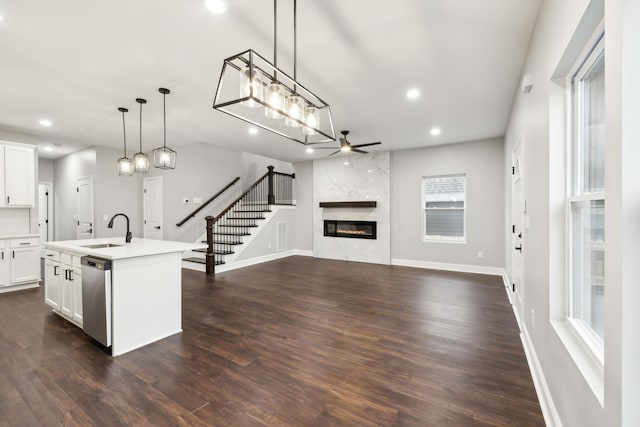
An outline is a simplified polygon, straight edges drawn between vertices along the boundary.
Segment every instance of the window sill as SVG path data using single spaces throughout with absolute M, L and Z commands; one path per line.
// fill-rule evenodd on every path
M 462 238 L 460 239 L 445 239 L 437 237 L 423 237 L 422 241 L 426 243 L 442 243 L 463 244 L 467 244 L 466 239 Z
M 604 367 L 602 363 L 579 335 L 572 325 L 566 320 L 562 321 L 552 320 L 551 323 L 554 330 L 588 385 L 602 407 L 604 403 Z

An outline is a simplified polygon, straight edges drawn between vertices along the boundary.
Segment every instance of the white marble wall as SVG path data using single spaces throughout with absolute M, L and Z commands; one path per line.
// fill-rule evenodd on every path
M 365 155 L 357 154 L 342 155 L 314 161 L 313 174 L 314 197 L 313 240 L 314 257 L 384 264 L 390 264 L 390 152 L 376 152 Z M 335 220 L 361 220 L 377 222 L 377 240 L 347 238 L 325 237 L 323 233 L 323 223 L 324 219 Z M 319 208 L 319 202 L 358 201 L 370 201 L 374 199 L 377 203 L 377 208 Z

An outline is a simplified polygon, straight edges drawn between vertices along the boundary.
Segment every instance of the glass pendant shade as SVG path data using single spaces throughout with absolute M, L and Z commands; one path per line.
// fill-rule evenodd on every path
M 285 119 L 285 124 L 290 127 L 299 127 L 300 123 L 295 120 L 303 121 L 304 117 L 304 102 L 301 96 L 295 95 L 290 95 L 286 100 L 286 107 L 287 116 Z
M 255 100 L 263 101 L 264 97 L 264 89 L 262 81 L 261 73 L 255 69 L 252 71 L 248 65 L 241 73 L 240 92 L 240 98 L 250 97 L 253 98 L 242 102 L 242 105 L 252 108 L 256 108 L 261 106 L 261 104 Z
M 265 101 L 269 107 L 265 107 L 265 116 L 274 119 L 278 119 L 282 118 L 282 114 L 281 114 L 276 110 L 283 110 L 285 97 L 284 90 L 283 86 L 276 82 L 270 82 L 266 87 L 266 92 Z
M 312 106 L 306 106 L 304 110 L 304 121 L 307 126 L 303 127 L 303 134 L 308 135 L 315 135 L 316 131 L 315 129 L 319 128 L 320 122 L 319 112 L 318 109 Z
M 177 154 L 176 151 L 166 147 L 162 147 L 153 150 L 154 167 L 161 169 L 174 169 L 175 167 Z
M 150 164 L 148 155 L 142 152 L 137 152 L 139 153 L 134 154 L 133 159 L 134 171 L 137 173 L 147 173 L 149 170 L 149 164 Z
M 153 159 L 155 168 L 164 169 L 175 169 L 177 152 L 166 146 L 166 95 L 170 93 L 170 90 L 165 88 L 159 88 L 159 92 L 163 94 L 163 128 L 164 132 L 163 141 L 163 146 L 153 150 Z
M 134 168 L 133 167 L 132 161 L 131 159 L 127 157 L 123 157 L 123 158 L 118 159 L 118 174 L 122 176 L 129 176 L 133 175 Z

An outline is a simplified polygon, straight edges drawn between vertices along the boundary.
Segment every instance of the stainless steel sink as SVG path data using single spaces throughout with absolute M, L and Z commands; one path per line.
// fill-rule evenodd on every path
M 83 247 L 93 249 L 98 249 L 115 247 L 123 246 L 119 244 L 105 243 L 101 243 L 103 244 L 98 244 L 84 245 L 80 247 Z

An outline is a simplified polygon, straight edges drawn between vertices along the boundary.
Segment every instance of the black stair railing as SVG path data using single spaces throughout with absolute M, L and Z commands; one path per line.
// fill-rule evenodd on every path
M 274 166 L 268 166 L 268 171 L 216 216 L 209 216 L 205 218 L 206 223 L 207 247 L 205 264 L 207 274 L 215 274 L 215 266 L 223 263 L 223 256 L 234 252 L 231 248 L 242 243 L 242 237 L 250 235 L 251 228 L 258 227 L 257 222 L 264 218 L 264 212 L 270 212 L 270 205 L 293 205 L 293 180 L 296 174 L 288 174 L 274 171 Z
M 227 190 L 237 183 L 240 179 L 240 177 L 237 177 L 215 194 L 196 209 L 175 225 L 178 227 L 180 227 L 193 218 L 202 210 L 212 202 L 220 196 Z

